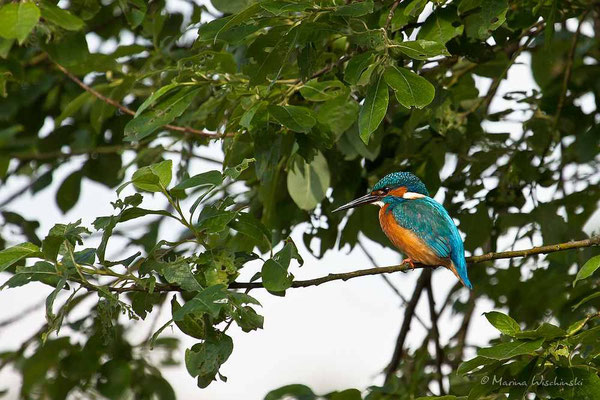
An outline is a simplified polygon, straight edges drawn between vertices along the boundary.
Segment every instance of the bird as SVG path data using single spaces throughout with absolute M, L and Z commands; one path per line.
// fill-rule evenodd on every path
M 382 230 L 394 245 L 407 257 L 403 262 L 414 268 L 416 263 L 428 266 L 442 266 L 450 270 L 466 288 L 472 289 L 472 285 L 468 277 L 464 249 L 464 243 L 454 222 L 443 206 L 431 197 L 424 183 L 416 176 L 409 172 L 395 172 L 387 175 L 378 181 L 369 193 L 335 209 L 333 213 L 368 204 L 373 204 L 379 206 L 379 220 Z

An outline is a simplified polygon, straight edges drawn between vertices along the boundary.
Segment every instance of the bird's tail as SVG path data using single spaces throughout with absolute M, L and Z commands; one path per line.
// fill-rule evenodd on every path
M 463 253 L 457 255 L 452 255 L 451 269 L 464 286 L 472 290 L 472 285 L 468 277 L 466 261 Z

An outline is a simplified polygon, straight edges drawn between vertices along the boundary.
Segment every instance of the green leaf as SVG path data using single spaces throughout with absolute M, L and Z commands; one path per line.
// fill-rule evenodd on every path
M 70 32 L 63 35 L 60 41 L 47 43 L 44 48 L 53 60 L 63 66 L 70 68 L 71 70 L 79 68 L 91 59 L 91 57 L 84 31 Z M 93 87 L 93 89 L 107 96 L 113 96 L 112 90 L 119 90 L 109 84 L 101 84 Z M 103 110 L 105 108 L 113 112 L 115 111 L 114 107 L 98 99 L 94 99 L 94 106 L 99 109 Z
M 251 123 L 259 109 L 262 107 L 267 107 L 265 106 L 269 103 L 262 101 L 260 101 L 251 106 L 248 110 L 247 109 L 241 117 L 239 122 L 240 126 L 250 129 L 252 125 L 251 124 Z
M 307 386 L 299 384 L 293 384 L 281 387 L 272 391 L 267 394 L 264 400 L 281 400 L 288 399 L 292 398 L 298 400 L 315 400 L 318 398 L 311 389 Z
M 532 341 L 516 341 L 500 343 L 488 348 L 479 349 L 477 354 L 480 356 L 497 360 L 503 360 L 512 358 L 520 355 L 524 355 L 528 354 L 533 355 L 536 350 L 539 349 L 544 341 L 543 339 Z
M 233 350 L 233 342 L 231 338 L 223 333 L 218 333 L 216 336 L 207 338 L 203 343 L 195 344 L 191 349 L 187 349 L 185 355 L 185 363 L 189 374 L 194 377 L 198 377 L 198 386 L 203 388 L 209 385 L 214 379 L 220 367 L 229 357 Z
M 321 124 L 329 128 L 334 135 L 338 137 L 351 128 L 357 119 L 359 111 L 359 105 L 355 100 L 342 97 L 325 102 L 318 110 L 317 113 L 317 121 Z
M 76 31 L 82 29 L 85 25 L 84 21 L 72 14 L 68 11 L 64 10 L 47 0 L 43 0 L 39 3 L 41 10 L 41 15 L 44 19 L 65 29 L 71 31 Z
M 233 317 L 236 322 L 244 332 L 249 332 L 253 330 L 262 329 L 264 322 L 264 317 L 256 313 L 254 309 L 248 306 L 244 306 L 235 309 L 233 313 Z
M 421 60 L 426 60 L 429 58 L 444 55 L 450 55 L 444 45 L 438 42 L 426 40 L 414 40 L 416 41 L 394 42 L 392 48 L 400 51 L 412 59 Z
M 265 225 L 249 213 L 239 213 L 230 221 L 229 226 L 233 229 L 246 236 L 262 250 L 266 251 L 272 247 L 271 242 L 271 235 L 268 229 L 264 226 Z
M 373 0 L 366 0 L 362 2 L 354 2 L 346 5 L 338 6 L 332 14 L 338 16 L 351 17 L 357 17 L 369 14 L 373 12 L 374 5 Z
M 330 400 L 362 400 L 362 396 L 360 391 L 357 389 L 347 389 L 339 392 L 335 392 L 331 394 Z
M 442 396 L 433 396 L 419 397 L 414 400 L 459 400 L 459 398 L 453 395 L 446 395 Z
M 40 17 L 40 9 L 32 2 L 22 2 L 16 3 L 12 2 L 4 5 L 0 9 L 0 37 L 8 39 L 17 39 L 21 45 L 33 29 L 37 23 Z
M 478 356 L 472 359 L 462 362 L 459 366 L 457 370 L 457 374 L 464 375 L 472 371 L 478 367 L 490 364 L 496 361 L 485 357 Z
M 493 312 L 484 313 L 485 316 L 492 325 L 501 332 L 506 335 L 512 336 L 521 330 L 519 324 L 513 319 L 509 316 L 505 314 L 499 312 L 491 311 Z
M 38 256 L 40 253 L 40 248 L 34 244 L 27 242 L 25 242 L 18 245 L 0 251 L 0 272 L 4 271 L 15 263 L 25 258 L 30 257 Z
M 464 29 L 464 26 L 459 19 L 455 7 L 449 6 L 444 7 L 439 7 L 425 20 L 424 24 L 419 31 L 417 35 L 417 39 L 422 39 L 429 40 L 445 44 L 453 38 L 462 34 Z
M 193 313 L 189 313 L 180 320 L 174 322 L 181 331 L 187 335 L 199 339 L 206 339 L 211 330 L 210 319 L 202 313 L 195 315 Z M 182 307 L 177 301 L 174 295 L 171 302 L 172 312 L 174 314 Z
M 311 111 L 311 110 L 305 107 L 288 105 L 288 106 L 271 105 L 267 108 L 270 115 L 278 122 L 285 127 L 296 132 L 309 132 L 316 123 L 316 120 Z
M 326 160 L 322 153 L 318 152 L 309 164 L 301 157 L 297 156 L 287 174 L 287 187 L 290 195 L 298 207 L 304 210 L 311 210 L 325 198 L 326 192 L 330 184 L 330 171 Z
M 173 313 L 173 319 L 176 321 L 181 321 L 187 314 L 192 313 L 196 314 L 200 313 L 204 313 L 208 314 L 214 318 L 218 317 L 221 310 L 225 304 L 221 301 L 227 297 L 227 293 L 224 289 L 225 285 L 213 285 L 203 290 L 190 300 L 185 303 L 180 309 Z
M 327 101 L 349 92 L 346 86 L 341 82 L 337 80 L 325 81 L 320 81 L 313 79 L 300 88 L 300 93 L 305 99 L 316 102 Z
M 281 292 L 290 287 L 293 281 L 293 275 L 288 274 L 287 267 L 278 262 L 273 259 L 268 259 L 263 265 L 261 271 L 262 281 L 265 288 L 270 291 L 277 292 Z
M 263 1 L 259 3 L 262 8 L 267 11 L 277 16 L 289 13 L 301 12 L 311 7 L 311 3 L 307 2 L 298 2 L 278 0 L 271 0 L 269 1 Z
M 203 186 L 217 186 L 221 184 L 223 178 L 221 172 L 214 170 L 213 170 L 198 174 L 184 180 L 174 187 L 174 189 L 186 189 L 194 187 Z
M 65 107 L 61 113 L 55 120 L 56 126 L 60 126 L 61 123 L 67 118 L 71 116 L 81 109 L 85 104 L 93 100 L 93 96 L 89 92 L 85 91 L 79 95 L 73 100 L 68 103 Z
M 244 158 L 239 164 L 233 167 L 228 167 L 224 170 L 223 174 L 224 176 L 234 180 L 238 178 L 241 174 L 244 171 L 248 168 L 250 164 L 256 161 L 254 158 Z
M 171 122 L 176 118 L 182 115 L 191 104 L 198 93 L 199 88 L 191 87 L 185 87 L 162 102 L 151 111 L 147 111 L 129 121 L 125 127 L 125 141 L 138 141 L 150 135 L 157 129 Z
M 259 4 L 255 3 L 251 4 L 243 10 L 240 11 L 234 15 L 217 31 L 214 37 L 215 42 L 218 38 L 220 33 L 225 32 L 230 29 L 241 24 L 249 21 L 261 8 Z
M 580 301 L 574 306 L 573 305 L 572 310 L 576 310 L 578 308 L 582 305 L 596 298 L 600 297 L 600 291 L 593 293 L 592 294 L 587 296 Z
M 212 206 L 203 208 L 199 215 L 198 220 L 198 230 L 205 230 L 210 233 L 217 233 L 221 232 L 227 228 L 227 226 L 233 219 L 237 214 L 235 211 L 230 211 L 222 210 Z
M 573 284 L 574 287 L 578 281 L 586 279 L 592 275 L 600 266 L 600 254 L 589 259 L 578 272 Z
M 575 366 L 571 368 L 561 367 L 557 368 L 546 378 L 546 382 L 551 383 L 547 386 L 548 394 L 554 399 L 577 400 L 594 400 L 600 398 L 600 378 L 595 370 L 589 368 L 586 364 L 585 366 Z M 540 382 L 540 386 L 543 386 L 543 382 Z
M 147 6 L 145 0 L 120 0 L 119 3 L 129 25 L 134 29 L 143 23 L 147 10 Z
M 165 160 L 165 161 L 138 169 L 132 176 L 132 182 L 136 189 L 151 192 L 160 192 L 166 189 L 170 183 L 172 178 L 172 160 Z
M 138 108 L 134 116 L 135 119 L 145 111 L 145 110 L 154 105 L 157 100 L 174 88 L 181 85 L 178 83 L 171 83 L 160 88 L 156 91 L 151 94 Z
M 164 210 L 153 210 L 145 209 L 137 207 L 133 207 L 124 210 L 120 215 L 119 222 L 123 222 L 142 217 L 148 215 L 160 215 L 169 217 L 172 216 L 170 213 Z
M 159 264 L 158 271 L 169 283 L 176 284 L 186 291 L 201 291 L 202 288 L 192 273 L 192 265 L 184 260 L 180 260 L 172 263 L 163 263 Z
M 529 330 L 515 333 L 514 336 L 521 339 L 535 339 L 542 338 L 545 340 L 553 340 L 557 338 L 566 336 L 567 332 L 560 328 L 554 325 L 547 323 L 542 323 L 539 327 L 534 330 Z
M 344 73 L 344 80 L 352 85 L 356 85 L 364 71 L 371 65 L 373 64 L 374 58 L 374 53 L 370 51 L 363 53 L 359 54 L 351 58 L 346 67 Z
M 133 365 L 129 364 L 129 360 L 119 359 L 114 359 L 106 361 L 99 369 L 98 374 L 99 376 L 97 386 L 98 392 L 105 397 L 113 399 L 123 397 L 123 393 L 132 385 L 132 380 L 134 379 L 132 371 Z
M 82 174 L 81 171 L 76 171 L 71 174 L 63 181 L 56 194 L 56 200 L 57 204 L 63 213 L 65 213 L 71 209 L 77 202 L 79 198 L 81 187 Z
M 53 305 L 59 292 L 64 288 L 67 282 L 65 278 L 61 278 L 55 289 L 51 293 L 46 299 L 45 306 L 46 304 L 46 318 L 47 322 L 51 325 L 56 316 L 53 311 Z
M 48 262 L 43 261 L 39 261 L 31 266 L 16 266 L 16 273 L 1 286 L 0 287 L 0 291 L 6 287 L 10 287 L 11 288 L 23 286 L 31 282 L 40 282 L 55 288 L 62 278 L 56 273 L 56 269 L 54 265 Z
M 1 37 L 0 38 L 0 58 L 5 59 L 7 58 L 14 43 L 14 39 L 5 39 Z M 3 93 L 0 93 L 3 97 L 6 97 L 6 92 L 1 92 Z
M 388 88 L 385 82 L 382 74 L 379 74 L 369 88 L 368 88 L 365 100 L 360 110 L 358 120 L 360 137 L 365 144 L 368 144 L 370 136 L 379 126 L 383 120 L 387 112 L 389 97 Z
M 212 5 L 218 10 L 224 13 L 229 14 L 237 13 L 250 5 L 256 1 L 254 0 L 211 0 Z
M 298 39 L 299 33 L 298 29 L 291 28 L 284 34 L 282 34 L 272 50 L 262 59 L 260 61 L 255 72 L 251 74 L 250 85 L 255 86 L 265 82 L 268 75 L 273 75 L 275 81 L 279 76 L 283 68 L 296 44 Z
M 384 74 L 385 80 L 390 87 L 395 91 L 396 97 L 399 103 L 408 108 L 414 106 L 418 108 L 422 108 L 431 103 L 435 95 L 435 90 L 433 85 L 424 78 L 413 72 L 407 69 L 399 67 L 388 67 Z
M 501 26 L 506 20 L 506 14 L 508 10 L 508 4 L 507 0 L 486 0 L 481 2 L 479 11 L 468 15 L 464 22 L 467 35 L 476 39 L 485 40 L 490 36 L 492 32 Z

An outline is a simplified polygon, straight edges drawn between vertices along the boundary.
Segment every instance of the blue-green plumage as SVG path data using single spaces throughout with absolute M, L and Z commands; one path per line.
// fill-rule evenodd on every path
M 407 172 L 395 172 L 387 175 L 383 178 L 374 186 L 372 190 L 375 191 L 382 189 L 386 187 L 391 188 L 399 187 L 401 183 L 401 185 L 406 187 L 408 192 L 418 193 L 429 197 L 429 193 L 426 187 L 420 179 L 411 173 Z
M 404 253 L 408 256 L 407 261 L 411 263 L 418 262 L 428 265 L 437 265 L 444 266 L 453 271 L 467 288 L 473 288 L 468 277 L 463 242 L 459 232 L 452 219 L 442 205 L 431 198 L 427 189 L 421 180 L 411 173 L 405 172 L 396 172 L 385 176 L 377 183 L 369 193 L 338 208 L 333 211 L 340 211 L 366 204 L 377 204 L 381 207 L 379 217 L 382 228 L 390 240 Z
M 451 259 L 459 275 L 467 287 L 472 288 L 467 273 L 463 242 L 459 232 L 453 221 L 443 206 L 428 196 L 414 199 L 405 199 L 401 197 L 387 196 L 381 200 L 389 205 L 385 211 L 392 213 L 396 222 L 402 227 L 411 231 L 431 248 L 438 257 Z

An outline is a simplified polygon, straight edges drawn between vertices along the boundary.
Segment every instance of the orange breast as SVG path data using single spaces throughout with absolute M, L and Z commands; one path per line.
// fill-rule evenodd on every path
M 448 259 L 440 258 L 419 238 L 411 231 L 400 226 L 396 221 L 391 212 L 386 212 L 389 205 L 387 204 L 379 210 L 379 217 L 381 228 L 393 244 L 407 257 L 416 262 L 427 265 L 434 265 L 449 266 L 450 262 Z

